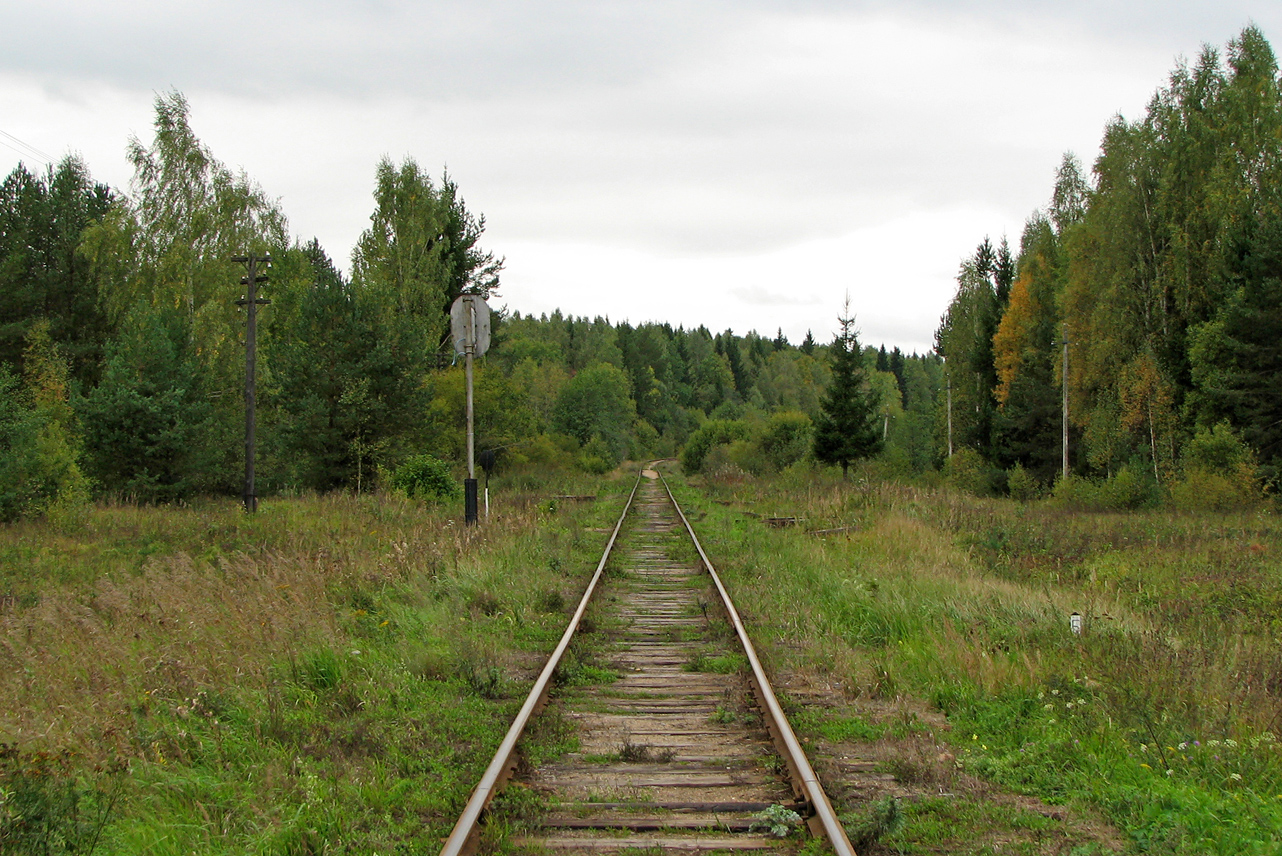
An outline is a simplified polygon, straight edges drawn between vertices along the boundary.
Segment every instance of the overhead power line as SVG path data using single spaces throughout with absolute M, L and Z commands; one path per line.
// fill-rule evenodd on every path
M 41 150 L 0 128 L 0 144 L 4 145 L 25 157 L 30 157 L 40 161 L 47 166 L 52 164 L 53 158 Z

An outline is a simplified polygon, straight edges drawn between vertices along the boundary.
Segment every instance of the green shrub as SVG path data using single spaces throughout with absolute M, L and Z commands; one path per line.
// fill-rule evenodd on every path
M 1011 498 L 1018 501 L 1030 501 L 1038 498 L 1041 493 L 1041 486 L 1035 477 L 1017 462 L 1007 473 L 1007 488 Z
M 763 458 L 772 469 L 780 470 L 802 459 L 810 450 L 813 440 L 814 427 L 811 418 L 804 413 L 796 411 L 786 411 L 773 414 L 767 421 L 756 444 L 759 448 Z
M 78 463 L 78 441 L 70 429 L 70 412 L 64 400 L 41 401 L 40 390 L 23 389 L 7 367 L 0 366 L 0 522 L 51 513 L 58 528 L 71 528 L 86 515 L 89 498 L 89 483 Z
M 1118 472 L 1103 480 L 1094 480 L 1071 474 L 1066 478 L 1057 479 L 1052 490 L 1052 498 L 1055 504 L 1067 509 L 1085 511 L 1112 511 L 1131 510 L 1155 504 L 1158 496 L 1156 483 L 1136 466 L 1129 464 L 1122 467 Z
M 545 468 L 568 468 L 574 465 L 574 453 L 578 447 L 578 441 L 564 435 L 541 433 L 509 449 L 506 454 L 510 465 L 517 467 L 533 464 Z
M 1253 468 L 1244 468 L 1224 474 L 1193 468 L 1171 486 L 1169 500 L 1174 508 L 1185 511 L 1228 511 L 1253 508 L 1259 504 L 1262 498 L 1262 492 L 1255 478 Z
M 1105 492 L 1104 497 L 1109 509 L 1130 510 L 1154 504 L 1157 497 L 1155 491 L 1156 485 L 1151 473 L 1133 464 L 1127 464 L 1106 480 L 1104 484 Z
M 964 448 L 955 452 L 945 463 L 945 480 L 953 488 L 975 496 L 987 496 L 993 494 L 993 470 L 976 450 Z
M 1182 455 L 1182 464 L 1185 470 L 1200 470 L 1227 474 L 1235 470 L 1242 464 L 1255 464 L 1253 452 L 1236 435 L 1227 422 L 1221 422 L 1209 430 L 1203 429 L 1198 431 L 1186 445 Z
M 1185 447 L 1182 458 L 1183 476 L 1170 487 L 1170 503 L 1180 510 L 1205 510 L 1224 511 L 1254 507 L 1262 500 L 1263 492 L 1258 476 L 1255 454 L 1236 435 L 1226 421 L 1211 429 L 1198 431 Z
M 1072 474 L 1057 477 L 1051 491 L 1051 496 L 1055 504 L 1068 509 L 1079 510 L 1089 510 L 1097 508 L 1101 503 L 1099 486 L 1094 482 L 1084 477 Z
M 462 491 L 448 464 L 430 455 L 423 454 L 410 457 L 396 469 L 391 478 L 392 487 L 410 497 L 432 501 L 454 499 L 462 495 Z
M 616 459 L 614 451 L 606 441 L 599 437 L 594 437 L 585 444 L 576 458 L 576 463 L 579 468 L 588 473 L 596 475 L 603 475 L 613 469 L 620 461 Z
M 747 439 L 749 432 L 748 426 L 742 421 L 710 419 L 702 424 L 688 439 L 680 457 L 682 469 L 687 474 L 694 474 L 702 471 L 706 457 L 714 446 L 730 443 L 735 440 Z

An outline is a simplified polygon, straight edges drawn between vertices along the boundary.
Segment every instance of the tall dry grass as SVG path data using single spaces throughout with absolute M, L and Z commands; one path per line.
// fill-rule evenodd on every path
M 508 579 L 496 579 L 494 554 L 524 540 L 526 557 L 541 549 L 534 541 L 538 495 L 509 496 L 484 527 L 464 528 L 448 510 L 390 497 L 327 496 L 272 500 L 253 518 L 247 518 L 230 502 L 154 508 L 117 504 L 96 508 L 85 530 L 74 535 L 47 533 L 31 522 L 0 533 L 0 550 L 50 535 L 30 563 L 6 569 L 9 586 L 22 585 L 0 616 L 0 741 L 26 748 L 76 751 L 89 759 L 137 755 L 135 719 L 158 707 L 178 711 L 202 691 L 266 686 L 279 677 L 278 667 L 313 649 L 347 644 L 354 622 L 378 597 L 395 588 L 399 599 L 429 603 L 456 596 L 465 604 L 492 603 L 484 608 L 529 611 L 544 591 L 514 598 L 512 568 L 498 561 Z
M 711 551 L 767 660 L 778 673 L 805 671 L 856 700 L 871 697 L 870 708 L 930 705 L 972 738 L 954 741 L 952 753 L 964 769 L 1024 793 L 1091 806 L 1130 833 L 1145 852 L 1189 854 L 1274 853 L 1282 817 L 1282 749 L 1275 736 L 1282 727 L 1282 525 L 1267 508 L 1244 511 L 1087 513 L 1044 504 L 971 497 L 940 490 L 797 471 L 774 480 L 704 481 L 714 503 L 689 490 L 687 499 L 704 507 Z M 742 512 L 799 519 L 796 528 L 772 529 Z M 1077 611 L 1085 621 L 1082 635 L 1070 633 L 1069 615 Z
M 1088 514 L 1050 506 L 971 497 L 942 489 L 802 473 L 775 480 L 708 482 L 704 487 L 723 503 L 769 516 L 799 517 L 796 530 L 770 530 L 740 522 L 726 561 L 747 583 L 739 594 L 789 647 L 779 650 L 784 658 L 804 650 L 852 678 L 851 691 L 892 692 L 906 683 L 945 682 L 961 674 L 989 693 L 1082 675 L 1117 686 L 1118 697 L 1202 733 L 1238 737 L 1282 729 L 1282 526 L 1267 509 L 1225 514 L 1158 511 Z M 1067 631 L 1073 611 L 1084 616 L 1086 635 L 1075 638 Z M 807 536 L 805 530 L 846 530 L 827 537 Z

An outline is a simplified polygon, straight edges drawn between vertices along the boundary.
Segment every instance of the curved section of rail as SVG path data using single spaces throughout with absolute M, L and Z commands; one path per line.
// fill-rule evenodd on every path
M 856 856 L 855 851 L 838 819 L 824 790 L 781 708 L 739 616 L 727 591 L 665 479 L 662 483 L 694 545 L 704 567 L 712 579 L 722 599 L 723 605 L 743 648 L 751 668 L 754 693 L 765 715 L 766 724 L 780 754 L 788 765 L 794 790 L 798 797 L 810 805 L 814 813 L 809 822 L 812 833 L 827 838 L 836 856 Z
M 484 809 L 514 771 L 516 762 L 514 752 L 518 741 L 530 719 L 546 705 L 552 677 L 577 629 L 612 551 L 620 530 L 635 497 L 640 481 L 639 473 L 638 478 L 614 528 L 604 552 L 580 602 L 562 638 L 539 676 L 526 700 L 499 747 L 440 852 L 441 856 L 458 856 L 475 852 L 479 837 L 479 820 Z

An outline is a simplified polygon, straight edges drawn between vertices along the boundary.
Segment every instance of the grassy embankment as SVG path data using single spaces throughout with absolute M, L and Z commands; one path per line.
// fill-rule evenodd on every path
M 680 489 L 697 511 L 701 533 L 776 675 L 808 674 L 841 686 L 850 706 L 824 711 L 794 707 L 803 731 L 813 739 L 844 740 L 847 750 L 929 729 L 945 753 L 884 759 L 882 769 L 925 783 L 924 791 L 961 791 L 962 778 L 1105 817 L 1130 839 L 1129 849 L 1159 854 L 1282 853 L 1282 748 L 1275 736 L 1282 725 L 1282 526 L 1271 511 L 1229 515 L 1158 512 L 1087 514 L 912 488 L 799 474 L 772 481 L 710 481 L 702 491 Z M 907 823 L 876 852 L 1097 852 L 1109 846 L 1055 829 L 1055 812 L 1033 813 L 991 802 L 992 791 L 970 800 L 927 796 L 901 805 Z M 744 512 L 803 518 L 795 528 L 771 529 Z M 855 827 L 870 808 L 852 801 L 843 806 Z M 1083 636 L 1069 633 L 1069 615 L 1076 610 L 1086 619 Z M 912 711 L 947 715 L 938 730 Z M 824 538 L 805 531 L 850 527 Z M 1004 825 L 1014 832 L 994 839 L 991 829 Z
M 609 482 L 596 503 L 548 503 L 550 494 L 597 492 L 599 479 L 556 484 L 494 484 L 495 515 L 487 524 L 466 532 L 459 512 L 381 496 L 265 499 L 256 517 L 246 517 L 232 500 L 204 501 L 180 508 L 98 507 L 83 529 L 66 535 L 36 521 L 0 528 L 0 742 L 0 850 L 7 853 L 355 853 L 434 852 L 482 771 L 584 586 L 631 480 Z M 530 752 L 555 751 L 564 737 L 553 728 L 533 737 Z
M 0 529 L 0 593 L 13 595 L 0 613 L 0 740 L 13 746 L 0 757 L 6 850 L 118 853 L 368 853 L 434 849 L 503 732 L 532 671 L 555 639 L 619 508 L 618 481 L 606 501 L 553 511 L 539 499 L 583 486 L 557 486 L 513 496 L 490 526 L 465 534 L 453 513 L 383 497 L 282 499 L 246 519 L 231 501 L 161 509 L 99 507 L 81 533 L 63 534 L 35 522 Z M 725 506 L 687 490 L 707 545 L 731 586 L 760 648 L 777 675 L 812 675 L 842 686 L 848 706 L 792 709 L 803 735 L 857 749 L 862 742 L 920 749 L 922 731 L 952 745 L 949 753 L 886 755 L 883 766 L 903 780 L 956 793 L 903 804 L 904 825 L 871 852 L 1099 852 L 1099 842 L 1072 836 L 1052 817 L 962 787 L 970 777 L 1107 816 L 1141 849 L 1169 853 L 1270 853 L 1282 821 L 1282 754 L 1272 736 L 1282 715 L 1282 577 L 1277 566 L 1282 534 L 1273 515 L 1086 515 L 884 485 L 807 478 L 707 486 Z M 771 530 L 738 510 L 804 517 L 795 529 Z M 552 723 L 529 744 L 531 752 L 556 752 L 565 740 Z M 853 828 L 870 810 L 852 798 L 843 807 Z M 1073 609 L 1087 616 L 1084 637 L 1066 632 Z M 947 713 L 946 734 L 915 711 Z M 821 539 L 802 530 L 847 527 L 853 531 Z

